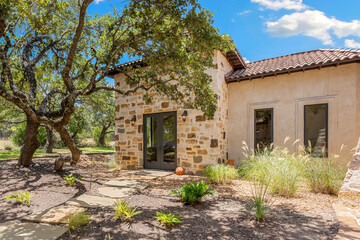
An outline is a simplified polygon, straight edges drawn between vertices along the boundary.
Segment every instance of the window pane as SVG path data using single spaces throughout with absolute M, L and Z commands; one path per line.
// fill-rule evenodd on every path
M 308 151 L 312 153 L 315 157 L 327 156 L 327 118 L 328 104 L 320 104 L 318 105 L 304 105 L 305 123 L 305 129 L 304 134 L 305 146 L 307 147 Z
M 271 109 L 261 109 L 259 110 L 255 110 L 255 148 L 263 149 L 266 147 L 270 147 L 273 141 L 273 110 Z
M 147 129 L 146 135 L 147 139 L 146 140 L 147 149 L 146 156 L 147 161 L 157 161 L 157 118 L 155 117 L 147 117 L 146 120 L 146 131 Z
M 163 137 L 164 137 L 163 141 L 164 157 L 164 161 L 169 162 L 175 162 L 175 151 L 176 139 L 175 134 L 176 130 L 175 121 L 175 116 L 173 115 L 167 115 L 169 116 L 164 116 L 163 121 Z

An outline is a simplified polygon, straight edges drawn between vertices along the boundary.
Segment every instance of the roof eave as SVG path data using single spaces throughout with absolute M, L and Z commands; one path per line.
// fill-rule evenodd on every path
M 360 62 L 360 58 L 355 58 L 357 59 L 352 59 L 336 61 L 329 63 L 324 63 L 312 65 L 301 67 L 294 68 L 281 70 L 282 71 L 277 71 L 266 73 L 259 74 L 242 77 L 234 78 L 230 79 L 226 78 L 226 83 L 238 82 L 243 81 L 251 80 L 255 79 L 268 77 L 275 76 L 283 74 L 290 74 L 290 73 L 303 71 L 317 69 L 321 68 L 326 67 L 336 66 L 346 64 Z

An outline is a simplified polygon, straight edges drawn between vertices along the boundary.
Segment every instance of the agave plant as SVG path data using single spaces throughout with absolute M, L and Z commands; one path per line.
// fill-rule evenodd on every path
M 210 189 L 210 186 L 205 184 L 202 180 L 197 184 L 196 182 L 192 181 L 192 183 L 187 183 L 182 187 L 178 188 L 178 190 L 170 190 L 169 192 L 177 195 L 181 201 L 182 201 L 187 204 L 193 204 L 197 202 L 201 201 L 202 197 L 209 194 L 213 195 L 217 192 L 213 189 Z

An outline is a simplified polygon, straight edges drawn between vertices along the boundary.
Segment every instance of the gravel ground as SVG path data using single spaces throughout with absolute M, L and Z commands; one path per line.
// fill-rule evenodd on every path
M 257 223 L 247 208 L 247 199 L 251 194 L 252 186 L 250 182 L 242 180 L 233 181 L 227 185 L 211 185 L 219 193 L 215 196 L 207 196 L 202 203 L 194 206 L 187 206 L 180 202 L 175 195 L 168 194 L 169 190 L 181 186 L 186 182 L 193 180 L 198 181 L 205 178 L 194 176 L 180 176 L 172 175 L 164 178 L 152 179 L 127 174 L 129 171 L 110 171 L 104 167 L 104 160 L 109 156 L 96 156 L 91 158 L 86 156 L 76 168 L 66 165 L 63 172 L 59 173 L 52 171 L 54 159 L 47 159 L 35 160 L 36 167 L 16 169 L 16 161 L 2 161 L 0 167 L 0 198 L 3 199 L 15 191 L 23 191 L 27 190 L 35 195 L 32 199 L 32 203 L 30 207 L 16 205 L 13 200 L 5 201 L 0 201 L 0 222 L 12 219 L 17 219 L 22 216 L 60 204 L 70 198 L 86 191 L 97 195 L 97 188 L 110 179 L 134 179 L 151 184 L 148 188 L 137 194 L 126 198 L 132 206 L 136 206 L 142 213 L 134 217 L 133 222 L 121 222 L 112 215 L 113 208 L 98 208 L 89 210 L 94 219 L 80 231 L 66 234 L 59 239 L 104 239 L 107 234 L 111 235 L 114 240 L 119 239 L 333 239 L 338 230 L 338 224 L 334 211 L 331 206 L 337 199 L 336 197 L 313 193 L 305 187 L 301 188 L 294 198 L 273 197 L 274 204 L 266 221 L 262 223 Z M 182 223 L 169 230 L 154 219 L 155 213 L 161 210 L 166 212 L 171 211 L 177 215 L 182 215 Z M 73 187 L 67 187 L 61 176 L 70 173 L 84 177 L 84 181 Z M 28 171 L 28 179 L 24 176 Z

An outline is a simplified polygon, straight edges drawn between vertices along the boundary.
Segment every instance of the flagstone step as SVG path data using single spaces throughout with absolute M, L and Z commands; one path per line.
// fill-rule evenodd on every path
M 69 215 L 75 213 L 83 212 L 87 210 L 83 207 L 68 205 L 63 204 L 58 206 L 41 211 L 32 214 L 24 217 L 23 216 L 22 220 L 39 223 L 48 223 L 53 224 L 66 223 Z
M 0 239 L 13 240 L 56 240 L 65 233 L 69 229 L 65 226 L 43 225 L 43 224 L 28 222 L 24 222 L 11 221 L 5 222 L 0 224 Z
M 71 205 L 83 207 L 88 208 L 92 208 L 105 207 L 114 205 L 114 199 L 106 197 L 95 196 L 86 194 L 84 194 L 77 197 L 71 199 L 66 202 L 66 204 Z
M 112 180 L 107 182 L 106 181 L 105 185 L 111 187 L 131 188 L 136 188 L 134 189 L 142 190 L 146 188 L 149 184 L 133 180 Z
M 122 187 L 123 188 L 117 187 L 101 187 L 103 188 L 99 188 L 98 191 L 101 195 L 112 198 L 121 198 L 129 196 L 137 192 L 139 190 L 134 188 L 130 188 Z
M 163 177 L 168 176 L 174 174 L 174 172 L 172 171 L 159 170 L 141 169 L 142 170 L 137 170 L 129 172 L 128 173 L 128 174 L 132 174 L 145 176 L 158 177 Z

